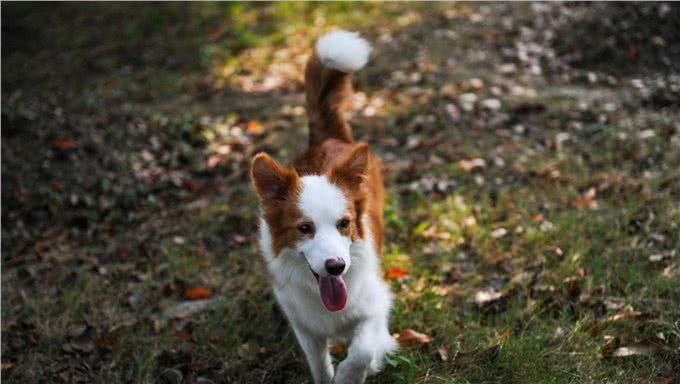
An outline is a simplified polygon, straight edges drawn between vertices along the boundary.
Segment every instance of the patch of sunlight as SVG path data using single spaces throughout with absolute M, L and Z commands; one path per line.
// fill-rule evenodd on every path
M 422 16 L 419 12 L 409 11 L 404 13 L 404 14 L 397 18 L 396 23 L 398 26 L 403 27 L 409 26 L 421 21 L 422 20 Z
M 466 236 L 475 235 L 484 229 L 479 225 L 475 216 L 473 206 L 465 202 L 463 196 L 456 194 L 445 197 L 444 200 L 432 203 L 429 207 L 429 219 L 420 223 L 413 231 L 414 236 L 438 242 L 440 246 L 448 249 L 465 243 Z
M 376 17 L 389 21 L 389 26 L 383 33 L 391 34 L 386 31 L 403 28 L 422 21 L 422 9 L 419 5 L 399 4 L 380 5 L 376 4 L 364 4 L 348 6 L 342 3 L 324 4 L 283 2 L 268 5 L 254 18 L 251 6 L 236 6 L 232 8 L 225 24 L 214 29 L 231 31 L 228 38 L 237 42 L 225 42 L 206 48 L 212 52 L 212 72 L 217 89 L 229 84 L 245 92 L 269 92 L 275 90 L 302 90 L 305 63 L 314 40 L 325 33 L 337 29 L 346 29 L 361 30 L 367 27 L 376 28 Z M 364 112 L 367 116 L 373 116 L 384 104 L 381 97 L 370 101 Z

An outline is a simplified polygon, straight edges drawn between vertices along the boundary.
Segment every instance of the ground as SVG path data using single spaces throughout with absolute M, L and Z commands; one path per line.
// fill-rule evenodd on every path
M 356 94 L 349 114 L 357 139 L 368 141 L 384 162 L 387 192 L 384 274 L 396 296 L 390 327 L 404 347 L 371 383 L 631 383 L 680 383 L 680 67 L 680 7 L 674 4 L 473 4 L 50 4 L 2 3 L 2 381 L 8 383 L 297 383 L 310 381 L 303 356 L 271 294 L 256 245 L 257 202 L 248 177 L 250 158 L 261 150 L 284 162 L 303 149 L 307 133 L 303 104 L 302 69 L 312 41 L 322 33 L 339 27 L 361 31 L 375 45 L 370 64 L 355 77 Z M 335 359 L 343 358 L 343 346 L 333 347 Z

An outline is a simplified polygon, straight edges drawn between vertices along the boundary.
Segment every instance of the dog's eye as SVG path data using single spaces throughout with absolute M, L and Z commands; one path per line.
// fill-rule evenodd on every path
M 298 229 L 299 231 L 304 234 L 308 234 L 312 232 L 313 229 L 311 225 L 309 224 L 303 224 L 298 227 Z
M 349 219 L 343 218 L 338 224 L 338 228 L 343 229 L 349 228 L 348 227 L 350 223 Z

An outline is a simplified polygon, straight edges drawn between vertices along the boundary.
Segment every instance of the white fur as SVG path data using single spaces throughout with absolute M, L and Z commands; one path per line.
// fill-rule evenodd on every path
M 318 244 L 319 249 L 325 248 L 332 254 L 343 254 L 348 245 L 347 266 L 343 276 L 348 290 L 348 300 L 345 308 L 337 312 L 328 312 L 321 300 L 317 282 L 306 264 L 313 264 L 305 250 L 309 243 L 302 242 L 293 248 L 284 248 L 278 256 L 273 254 L 270 229 L 264 219 L 260 218 L 260 245 L 271 274 L 274 294 L 287 317 L 306 356 L 315 383 L 362 383 L 368 375 L 378 372 L 382 367 L 385 354 L 397 350 L 397 345 L 388 330 L 388 320 L 392 297 L 388 287 L 379 277 L 381 272 L 366 217 L 362 218 L 366 232 L 365 240 L 340 242 L 329 227 L 344 215 L 348 202 L 340 190 L 331 184 L 325 176 L 304 176 L 302 180 L 302 188 L 299 205 L 304 214 L 318 226 L 323 227 L 323 236 L 319 240 L 328 240 L 330 244 Z M 335 373 L 327 346 L 330 339 L 340 339 L 351 340 L 347 358 L 339 364 Z
M 336 69 L 343 72 L 350 73 L 359 70 L 367 63 L 371 48 L 370 44 L 364 39 L 360 37 L 359 33 L 342 30 L 327 33 L 316 42 L 316 49 L 321 61 L 324 66 Z

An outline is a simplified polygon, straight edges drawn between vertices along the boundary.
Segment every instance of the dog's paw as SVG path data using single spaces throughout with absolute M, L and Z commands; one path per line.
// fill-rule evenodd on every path
M 365 369 L 357 368 L 356 365 L 352 365 L 348 362 L 343 362 L 339 364 L 339 365 L 334 378 L 333 379 L 333 384 L 363 384 L 367 376 L 367 370 Z

